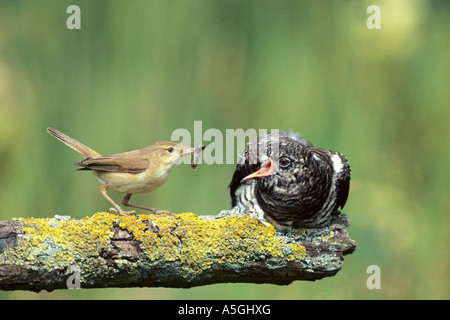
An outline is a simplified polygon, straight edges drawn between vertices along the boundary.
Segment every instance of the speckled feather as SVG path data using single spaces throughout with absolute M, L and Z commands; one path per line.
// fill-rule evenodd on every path
M 238 164 L 229 187 L 233 207 L 237 207 L 243 212 L 249 212 L 261 220 L 266 219 L 281 230 L 304 227 L 318 227 L 326 225 L 337 208 L 345 205 L 348 195 L 350 176 L 350 168 L 346 158 L 340 153 L 323 149 L 316 148 L 307 140 L 291 132 L 279 131 L 278 157 L 273 151 L 275 147 L 269 143 L 271 138 L 270 133 L 263 136 L 255 142 L 263 152 L 258 153 L 256 157 L 256 163 L 251 162 L 251 153 L 248 147 L 244 152 L 242 159 Z M 266 160 L 268 155 L 273 161 L 275 168 L 274 172 L 271 176 L 241 182 L 243 178 L 260 169 Z M 280 166 L 279 158 L 284 165 Z

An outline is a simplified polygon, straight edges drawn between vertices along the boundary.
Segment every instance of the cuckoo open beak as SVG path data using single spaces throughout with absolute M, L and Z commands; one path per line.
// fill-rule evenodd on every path
M 241 183 L 253 179 L 257 178 L 266 177 L 272 175 L 274 171 L 274 164 L 273 160 L 269 157 L 266 158 L 268 159 L 265 163 L 262 168 L 261 168 L 255 172 L 245 177 L 241 180 Z

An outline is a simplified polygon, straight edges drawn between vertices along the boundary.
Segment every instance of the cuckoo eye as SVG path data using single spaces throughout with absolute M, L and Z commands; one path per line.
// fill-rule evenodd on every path
M 172 153 L 174 150 L 174 148 L 172 147 L 170 147 L 166 149 L 169 153 Z
M 281 157 L 279 160 L 279 166 L 283 168 L 286 168 L 290 166 L 291 162 L 291 160 L 287 157 Z

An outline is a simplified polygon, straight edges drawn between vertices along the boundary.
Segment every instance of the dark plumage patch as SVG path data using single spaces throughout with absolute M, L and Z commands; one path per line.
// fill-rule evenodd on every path
M 142 166 L 138 166 L 134 163 L 129 163 L 133 160 L 128 159 L 121 161 L 121 158 L 113 157 L 106 156 L 104 157 L 89 157 L 80 162 L 74 164 L 74 165 L 83 167 L 77 170 L 93 170 L 107 172 L 135 173 L 140 173 L 145 171 L 148 165 Z
M 325 225 L 329 222 L 331 215 L 337 208 L 345 205 L 348 196 L 350 179 L 350 169 L 347 159 L 340 153 L 323 149 L 316 148 L 307 140 L 297 135 L 280 130 L 276 141 L 271 141 L 272 135 L 270 133 L 261 137 L 246 149 L 236 168 L 229 186 L 233 207 L 238 206 L 246 211 L 263 212 L 265 218 L 282 228 L 286 226 L 301 227 L 317 227 Z M 241 182 L 243 178 L 259 170 L 266 161 L 269 156 L 274 162 L 275 169 L 272 175 Z M 256 156 L 251 154 L 250 146 L 260 151 Z M 257 201 L 249 201 L 247 195 L 252 194 Z M 241 187 L 249 192 L 242 192 Z M 252 155 L 256 163 L 252 163 Z

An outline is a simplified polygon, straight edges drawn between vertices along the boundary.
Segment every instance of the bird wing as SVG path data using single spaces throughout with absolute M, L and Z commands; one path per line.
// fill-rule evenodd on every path
M 333 166 L 330 162 L 331 156 L 335 155 L 339 156 L 342 162 L 342 168 L 340 172 L 337 176 L 336 183 L 336 188 L 337 192 L 336 197 L 336 203 L 337 207 L 343 208 L 346 203 L 349 194 L 350 182 L 350 174 L 351 170 L 346 157 L 342 154 L 338 152 L 317 148 L 310 148 L 311 152 L 326 162 L 328 166 L 330 172 L 334 172 Z
M 135 173 L 140 173 L 144 171 L 148 168 L 149 163 L 148 159 L 142 156 L 141 150 L 136 150 L 129 152 L 107 156 L 101 157 L 89 157 L 80 162 L 74 164 L 74 165 L 84 167 L 78 170 L 92 170 L 110 172 Z
M 343 208 L 347 201 L 348 195 L 349 195 L 350 181 L 350 176 L 351 170 L 347 160 L 346 157 L 341 154 L 338 155 L 340 155 L 342 160 L 343 160 L 343 169 L 337 180 L 337 190 L 338 190 L 336 202 L 337 202 L 338 207 Z

